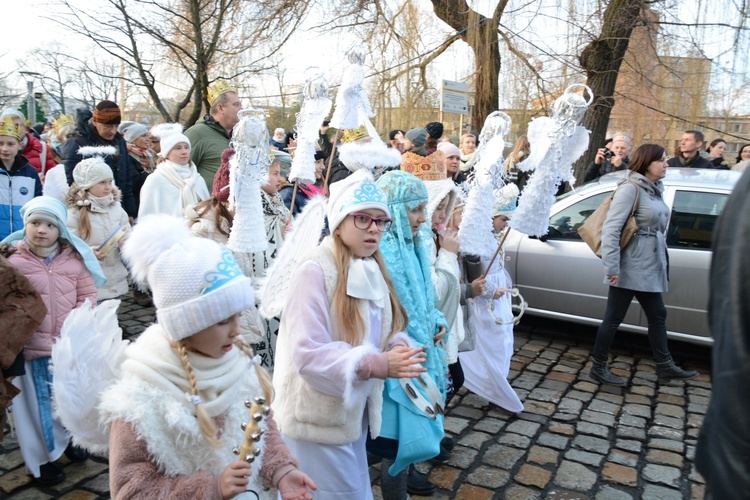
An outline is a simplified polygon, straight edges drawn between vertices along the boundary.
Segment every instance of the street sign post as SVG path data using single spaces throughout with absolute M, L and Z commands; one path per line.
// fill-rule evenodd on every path
M 443 122 L 443 112 L 458 114 L 460 115 L 459 131 L 462 132 L 463 126 L 463 116 L 468 113 L 469 95 L 469 86 L 465 83 L 447 80 L 443 80 L 441 95 L 440 110 L 440 121 Z

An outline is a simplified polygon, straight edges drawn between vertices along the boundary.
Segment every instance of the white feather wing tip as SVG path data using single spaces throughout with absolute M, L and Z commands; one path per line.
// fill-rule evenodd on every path
M 123 256 L 128 264 L 135 279 L 141 282 L 145 282 L 149 269 L 159 256 L 174 245 L 186 240 L 192 236 L 183 219 L 167 215 L 154 215 L 141 218 L 122 249 Z
M 293 273 L 306 259 L 318 245 L 324 228 L 326 211 L 328 201 L 325 196 L 315 195 L 307 204 L 303 210 L 295 219 L 291 229 L 277 257 L 269 268 L 260 289 L 261 298 L 259 310 L 264 317 L 271 318 L 278 316 L 282 311 L 288 299 L 291 278 Z
M 117 153 L 117 149 L 112 146 L 85 146 L 78 149 L 78 154 L 84 157 L 99 156 L 103 156 L 114 155 Z
M 120 301 L 116 300 L 105 301 L 95 309 L 87 299 L 85 304 L 71 312 L 62 328 L 61 337 L 52 348 L 53 387 L 55 396 L 53 402 L 56 413 L 72 437 L 76 445 L 83 447 L 94 453 L 106 453 L 108 449 L 108 426 L 101 423 L 100 414 L 97 407 L 104 390 L 116 380 L 127 343 L 120 338 L 122 334 L 117 321 L 117 311 Z

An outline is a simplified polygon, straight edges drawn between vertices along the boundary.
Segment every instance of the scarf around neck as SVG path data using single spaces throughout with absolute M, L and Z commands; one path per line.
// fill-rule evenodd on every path
M 201 201 L 196 192 L 195 185 L 199 175 L 195 166 L 191 161 L 188 165 L 181 165 L 166 159 L 158 168 L 158 171 L 162 173 L 167 180 L 180 190 L 182 205 L 184 207 L 197 204 Z

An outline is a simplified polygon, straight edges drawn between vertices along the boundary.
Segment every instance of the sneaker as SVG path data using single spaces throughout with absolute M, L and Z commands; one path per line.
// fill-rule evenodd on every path
M 430 496 L 436 491 L 437 487 L 429 481 L 427 475 L 418 471 L 414 465 L 410 465 L 408 471 L 407 488 L 407 492 L 411 495 Z
M 40 476 L 35 478 L 37 482 L 43 485 L 53 485 L 61 483 L 65 480 L 66 476 L 63 470 L 52 463 L 49 462 L 40 466 Z

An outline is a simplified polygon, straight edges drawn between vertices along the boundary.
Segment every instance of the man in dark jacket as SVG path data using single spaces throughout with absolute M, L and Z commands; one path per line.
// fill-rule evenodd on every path
M 710 280 L 709 320 L 714 343 L 712 351 L 712 394 L 699 436 L 695 460 L 696 467 L 706 480 L 706 499 L 743 498 L 750 489 L 750 426 L 747 421 L 750 414 L 750 400 L 747 396 L 750 385 L 750 314 L 747 307 L 750 302 L 750 217 L 750 197 L 746 196 L 750 188 L 750 171 L 746 171 L 736 186 L 718 222 L 714 238 L 714 244 Z
M 672 158 L 668 160 L 667 165 L 669 167 L 698 168 L 715 168 L 713 164 L 699 154 L 704 144 L 704 136 L 702 132 L 694 130 L 688 130 L 683 133 L 680 143 L 680 155 Z
M 121 110 L 115 102 L 105 100 L 96 105 L 93 114 L 89 110 L 81 109 L 77 110 L 76 123 L 80 136 L 68 140 L 62 147 L 62 154 L 67 180 L 69 185 L 73 183 L 73 171 L 76 166 L 83 158 L 78 152 L 81 147 L 94 146 L 113 146 L 117 151 L 115 155 L 104 157 L 105 162 L 112 169 L 114 182 L 122 193 L 122 207 L 132 219 L 138 215 L 132 185 L 130 160 L 125 139 L 118 131 L 121 120 Z
M 606 141 L 604 147 L 599 149 L 595 158 L 587 168 L 584 177 L 583 182 L 589 182 L 609 173 L 626 169 L 630 162 L 629 153 L 631 149 L 630 138 L 623 134 L 619 134 Z

